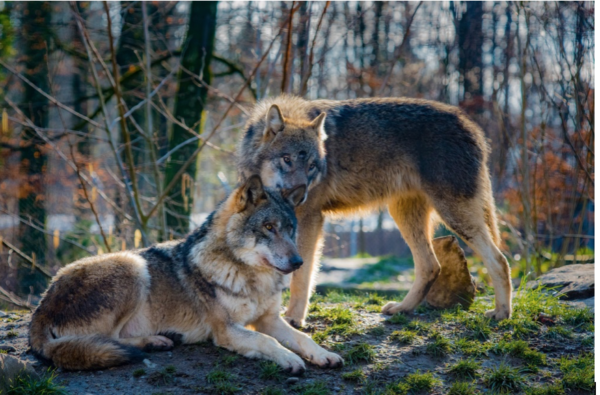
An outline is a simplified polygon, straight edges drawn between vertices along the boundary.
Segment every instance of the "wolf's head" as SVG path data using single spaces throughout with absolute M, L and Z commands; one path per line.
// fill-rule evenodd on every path
M 324 125 L 326 114 L 322 113 L 312 120 L 289 118 L 284 117 L 280 108 L 277 104 L 272 104 L 263 118 L 250 125 L 246 135 L 240 158 L 240 171 L 244 179 L 253 174 L 259 174 L 264 183 L 268 188 L 290 190 L 305 185 L 305 194 L 300 204 L 306 199 L 306 193 L 320 181 L 326 170 L 325 150 L 324 143 L 326 136 L 324 129 Z
M 231 215 L 227 218 L 226 231 L 227 243 L 232 252 L 247 265 L 273 269 L 286 274 L 298 269 L 304 263 L 297 250 L 295 241 L 296 223 L 294 208 L 304 197 L 306 188 L 302 185 L 287 191 L 272 191 L 264 188 L 259 176 L 255 175 L 249 178 L 231 194 L 226 203 Z

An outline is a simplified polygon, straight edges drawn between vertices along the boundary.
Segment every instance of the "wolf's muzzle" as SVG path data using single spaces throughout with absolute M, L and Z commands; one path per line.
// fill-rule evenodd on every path
M 292 257 L 289 262 L 290 266 L 295 270 L 301 267 L 303 263 L 303 262 L 302 258 L 298 255 L 296 255 Z

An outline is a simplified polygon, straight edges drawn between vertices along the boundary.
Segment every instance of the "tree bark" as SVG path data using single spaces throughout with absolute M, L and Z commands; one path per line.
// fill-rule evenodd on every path
M 189 25 L 183 48 L 181 63 L 181 67 L 196 76 L 200 76 L 205 84 L 210 84 L 211 80 L 210 64 L 212 57 L 216 27 L 217 2 L 192 2 Z M 198 124 L 197 132 L 202 134 L 204 122 L 204 110 L 208 89 L 197 82 L 192 82 L 193 77 L 181 69 L 178 75 L 178 90 L 175 100 L 175 118 L 190 126 Z M 190 165 L 185 176 L 181 178 L 169 192 L 169 198 L 166 203 L 168 228 L 178 233 L 187 233 L 193 204 L 193 181 L 196 180 L 197 164 Z M 169 158 L 165 175 L 165 185 L 169 184 L 181 165 L 191 156 L 198 146 L 193 144 L 188 144 L 179 149 Z M 189 138 L 193 136 L 179 125 L 174 125 L 169 141 L 169 151 Z

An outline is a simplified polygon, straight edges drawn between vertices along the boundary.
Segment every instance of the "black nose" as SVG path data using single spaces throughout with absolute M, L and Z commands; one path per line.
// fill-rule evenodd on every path
M 295 269 L 298 269 L 301 265 L 302 267 L 303 262 L 302 258 L 298 255 L 296 255 L 292 257 L 289 262 L 291 266 Z

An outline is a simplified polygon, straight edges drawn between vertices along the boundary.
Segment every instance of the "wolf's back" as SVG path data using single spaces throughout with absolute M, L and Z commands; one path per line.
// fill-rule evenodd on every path
M 132 346 L 123 344 L 107 336 L 95 334 L 91 335 L 76 335 L 64 336 L 56 338 L 53 334 L 49 326 L 44 325 L 36 320 L 34 315 L 30 330 L 30 344 L 33 353 L 37 357 L 58 367 L 68 370 L 89 370 L 102 369 L 127 363 L 141 361 L 145 355 L 142 351 Z

